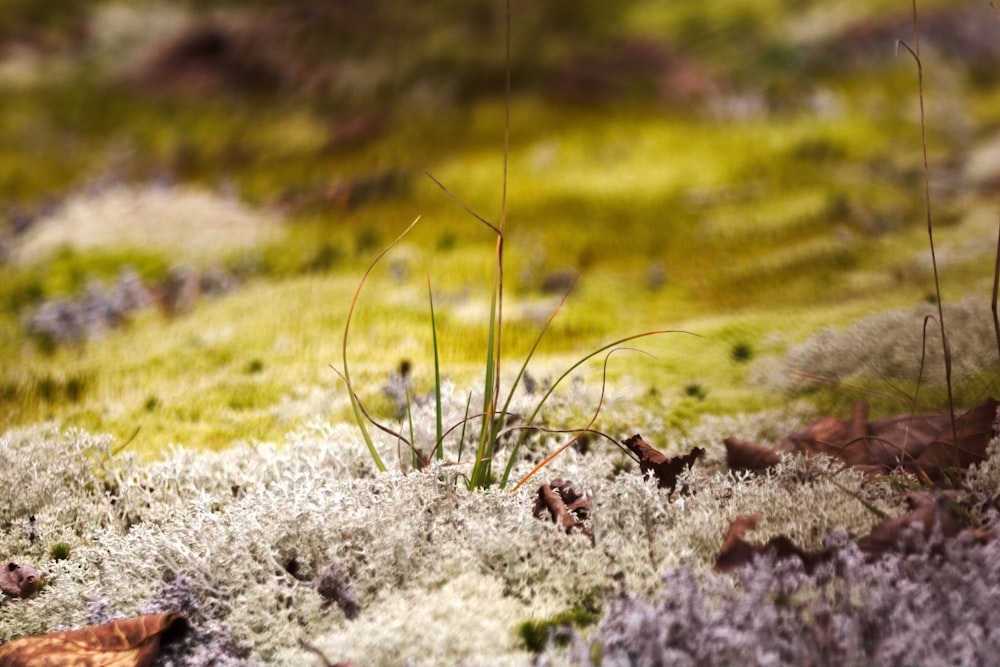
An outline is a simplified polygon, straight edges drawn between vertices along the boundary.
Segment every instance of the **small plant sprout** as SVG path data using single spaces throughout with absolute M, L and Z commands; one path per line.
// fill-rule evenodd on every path
M 52 560 L 57 561 L 66 560 L 69 558 L 71 549 L 69 544 L 62 542 L 58 542 L 53 545 L 50 550 L 50 556 Z
M 582 365 L 597 355 L 605 353 L 604 368 L 605 378 L 609 358 L 615 351 L 632 349 L 619 346 L 632 340 L 667 333 L 689 333 L 670 330 L 652 330 L 621 338 L 600 347 L 581 358 L 556 378 L 539 400 L 526 420 L 513 426 L 506 425 L 511 417 L 510 406 L 514 393 L 525 375 L 530 361 L 553 320 L 570 295 L 568 291 L 546 321 L 525 358 L 501 406 L 499 376 L 500 349 L 496 349 L 487 358 L 484 375 L 485 386 L 489 392 L 484 400 L 483 412 L 470 415 L 471 395 L 464 419 L 445 430 L 443 422 L 443 410 L 436 323 L 433 307 L 433 295 L 428 277 L 428 284 L 435 366 L 435 401 L 436 437 L 432 448 L 425 453 L 414 441 L 415 432 L 410 411 L 406 410 L 409 437 L 378 422 L 371 416 L 356 392 L 349 376 L 347 345 L 351 319 L 358 302 L 361 289 L 377 262 L 414 227 L 419 217 L 389 246 L 375 258 L 365 273 L 356 291 L 348 313 L 343 344 L 343 370 L 332 367 L 348 388 L 356 420 L 376 467 L 384 473 L 386 466 L 368 430 L 370 424 L 395 438 L 397 442 L 411 450 L 414 467 L 422 468 L 433 458 L 444 459 L 444 441 L 454 431 L 461 428 L 458 460 L 461 460 L 467 427 L 470 422 L 478 422 L 480 426 L 475 456 L 468 480 L 469 488 L 486 488 L 496 481 L 502 487 L 506 487 L 519 449 L 532 431 L 575 433 L 573 437 L 557 449 L 515 486 L 515 490 L 528 479 L 576 441 L 583 433 L 593 432 L 615 442 L 609 436 L 592 430 L 603 403 L 605 381 L 602 380 L 601 398 L 589 423 L 582 429 L 557 430 L 540 428 L 535 422 L 546 402 L 560 384 Z M 515 430 L 520 432 L 511 450 L 501 477 L 495 480 L 492 463 L 505 438 Z M 491 318 L 488 339 L 492 350 L 499 344 L 500 310 L 497 305 Z M 494 303 L 499 304 L 499 278 L 495 281 Z M 499 252 L 497 262 L 503 259 Z
M 413 440 L 414 429 L 411 421 L 409 438 L 375 421 L 365 408 L 351 381 L 348 360 L 348 336 L 352 317 L 357 306 L 361 289 L 374 267 L 419 221 L 419 216 L 372 261 L 361 280 L 350 305 L 344 330 L 342 369 L 333 368 L 347 386 L 355 418 L 376 468 L 383 472 L 387 469 L 368 430 L 368 423 L 391 435 L 411 450 L 415 467 L 423 467 L 432 458 L 444 459 L 444 441 L 451 432 L 461 427 L 461 437 L 458 452 L 459 461 L 463 452 L 467 424 L 472 420 L 479 424 L 474 457 L 467 482 L 470 488 L 486 488 L 495 482 L 506 488 L 520 447 L 532 431 L 542 430 L 535 422 L 543 406 L 559 384 L 582 364 L 601 353 L 605 353 L 605 375 L 608 357 L 622 344 L 635 339 L 672 332 L 667 330 L 652 330 L 622 338 L 596 349 L 573 364 L 549 386 L 527 418 L 514 426 L 509 425 L 513 416 L 509 411 L 512 398 L 526 372 L 529 363 L 553 319 L 565 303 L 574 285 L 568 289 L 543 326 L 504 398 L 501 391 L 502 340 L 504 295 L 504 262 L 510 130 L 510 0 L 506 4 L 506 52 L 505 105 L 501 204 L 498 221 L 494 223 L 470 208 L 430 173 L 426 174 L 449 197 L 492 232 L 496 239 L 487 340 L 483 370 L 483 401 L 480 413 L 469 414 L 471 399 L 464 419 L 445 430 L 442 420 L 441 380 L 438 350 L 438 340 L 430 278 L 428 284 L 435 370 L 436 438 L 432 448 L 423 453 Z M 516 486 L 515 490 L 542 467 L 571 445 L 584 433 L 590 431 L 600 409 L 600 402 L 590 422 L 584 429 L 554 431 L 577 434 L 543 460 L 541 464 Z M 502 474 L 497 478 L 494 469 L 495 459 L 504 438 L 515 430 L 520 433 L 509 453 Z M 605 389 L 602 382 L 601 404 Z

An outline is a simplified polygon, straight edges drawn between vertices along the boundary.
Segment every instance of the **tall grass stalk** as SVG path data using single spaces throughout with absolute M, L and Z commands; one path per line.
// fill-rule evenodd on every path
M 938 314 L 937 319 L 942 341 L 945 376 L 953 441 L 955 443 L 954 462 L 956 468 L 958 467 L 959 457 L 956 419 L 952 383 L 952 363 L 950 347 L 947 337 L 933 231 L 932 211 L 929 178 L 929 166 L 927 145 L 922 62 L 920 55 L 920 36 L 917 5 L 917 0 L 912 0 L 912 25 L 914 33 L 914 49 L 904 42 L 899 42 L 911 55 L 916 63 L 918 79 L 918 93 L 919 103 L 926 219 L 933 273 Z
M 443 459 L 443 425 L 440 366 L 438 340 L 433 301 L 433 293 L 431 287 L 430 273 L 427 274 L 428 297 L 431 321 L 434 364 L 435 410 L 435 440 L 437 444 L 435 448 L 435 457 L 439 460 Z
M 998 358 L 1000 358 L 1000 314 L 998 314 L 998 291 L 1000 291 L 1000 224 L 998 224 L 998 240 L 995 258 L 995 267 L 991 306 L 996 340 L 998 348 Z

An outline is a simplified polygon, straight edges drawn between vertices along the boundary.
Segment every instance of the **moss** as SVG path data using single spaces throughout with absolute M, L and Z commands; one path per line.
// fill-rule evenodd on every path
M 734 344 L 731 349 L 730 356 L 732 360 L 738 363 L 744 363 L 750 361 L 753 356 L 753 348 L 749 343 L 740 341 Z
M 701 383 L 695 382 L 691 382 L 684 386 L 684 395 L 700 400 L 704 400 L 707 394 L 707 391 Z
M 561 646 L 566 646 L 571 639 L 570 629 L 584 629 L 594 624 L 600 619 L 602 610 L 595 599 L 591 604 L 568 610 L 542 620 L 527 620 L 518 626 L 518 633 L 526 648 L 533 653 L 539 654 L 543 652 L 551 642 Z
M 485 341 L 483 310 L 492 250 L 491 234 L 421 175 L 427 169 L 472 208 L 491 219 L 497 214 L 503 103 L 477 94 L 460 104 L 404 105 L 368 143 L 332 151 L 326 141 L 342 122 L 331 99 L 296 91 L 273 95 L 150 95 L 110 84 L 100 62 L 82 57 L 66 77 L 53 75 L 10 91 L 1 113 L 0 190 L 27 215 L 44 215 L 88 181 L 109 172 L 128 185 L 163 176 L 214 191 L 224 187 L 254 209 L 276 207 L 289 214 L 283 235 L 252 254 L 224 258 L 260 284 L 172 323 L 147 315 L 127 330 L 64 354 L 45 342 L 26 354 L 21 319 L 44 299 L 73 294 L 90 280 L 108 280 L 127 264 L 152 282 L 166 274 L 175 259 L 171 252 L 69 249 L 34 267 L 3 265 L 0 274 L 0 355 L 13 361 L 0 369 L 6 425 L 52 416 L 125 435 L 137 420 L 161 414 L 189 416 L 173 424 L 165 417 L 147 437 L 150 452 L 178 439 L 192 446 L 225 444 L 221 433 L 275 437 L 338 386 L 327 365 L 338 358 L 337 340 L 354 285 L 374 249 L 418 214 L 425 217 L 398 257 L 408 275 L 380 273 L 366 286 L 353 345 L 365 391 L 375 395 L 396 360 L 383 353 L 389 348 L 413 358 L 418 377 L 431 355 L 422 280 L 428 269 L 440 296 L 443 369 L 461 383 L 472 383 Z M 761 95 L 763 107 L 755 114 L 731 117 L 726 107 L 660 108 L 641 96 L 617 101 L 606 109 L 567 104 L 517 86 L 512 100 L 508 251 L 508 340 L 510 364 L 525 352 L 552 305 L 536 298 L 542 275 L 569 267 L 581 271 L 581 281 L 543 343 L 538 360 L 550 372 L 569 355 L 629 332 L 654 328 L 685 328 L 707 336 L 702 340 L 670 335 L 644 346 L 657 360 L 618 353 L 608 367 L 612 382 L 659 389 L 640 402 L 682 423 L 712 411 L 727 413 L 779 404 L 782 397 L 746 387 L 746 364 L 731 364 L 728 347 L 710 341 L 720 318 L 752 325 L 754 364 L 815 327 L 839 322 L 845 313 L 885 309 L 927 292 L 926 235 L 922 227 L 919 130 L 912 115 L 913 73 L 893 59 L 864 69 L 818 67 L 809 59 L 817 44 L 797 32 L 816 21 L 812 4 L 787 12 L 774 0 L 757 0 L 734 13 L 720 1 L 697 8 L 640 2 L 615 7 L 618 20 L 602 26 L 602 35 L 671 36 L 688 46 L 683 55 L 724 82 L 735 71 L 748 96 Z M 398 172 L 405 185 L 356 207 L 287 207 L 289 193 L 323 190 L 361 175 Z M 949 213 L 953 226 L 941 229 L 942 244 L 960 249 L 944 269 L 951 284 L 974 287 L 993 272 L 981 256 L 962 250 L 961 239 L 985 234 L 978 224 Z M 988 121 L 993 93 L 975 87 L 952 91 L 976 126 Z M 486 57 L 479 42 L 472 51 L 457 49 L 441 67 L 463 81 Z M 57 376 L 81 372 L 88 382 L 76 388 L 42 387 L 60 401 L 29 401 L 37 379 Z M 948 127 L 932 114 L 929 133 L 932 161 L 954 159 Z M 888 4 L 847 3 L 824 30 L 880 14 Z M 247 374 L 247 359 L 267 360 L 257 389 L 222 388 L 227 373 Z M 568 56 L 548 41 L 518 47 L 554 68 Z M 684 394 L 693 376 L 710 394 Z M 599 364 L 583 370 L 588 382 L 599 382 Z M 522 15 L 521 38 L 539 27 Z M 653 273 L 670 278 L 653 291 L 648 288 Z M 791 43 L 804 64 L 787 63 Z M 458 24 L 475 19 L 459 11 Z

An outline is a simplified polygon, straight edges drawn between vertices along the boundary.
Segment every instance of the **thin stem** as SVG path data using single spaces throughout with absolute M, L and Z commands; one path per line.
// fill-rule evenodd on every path
M 487 418 L 490 422 L 488 437 L 489 441 L 488 469 L 492 467 L 493 454 L 498 446 L 497 433 L 502 425 L 498 422 L 505 416 L 495 414 L 500 399 L 501 383 L 504 265 L 504 237 L 507 213 L 507 198 L 509 175 L 510 117 L 511 97 L 511 7 L 510 0 L 505 1 L 505 102 L 503 159 L 501 205 L 496 250 L 496 326 L 493 354 L 493 382 L 491 402 L 491 412 Z
M 510 0 L 505 1 L 505 18 L 506 22 L 505 39 L 505 115 L 504 138 L 503 174 L 500 224 L 501 236 L 504 230 L 506 218 L 506 207 L 508 183 L 508 172 L 510 128 L 511 84 L 511 7 Z
M 368 412 L 345 376 L 334 366 L 330 364 L 330 368 L 347 384 L 349 391 L 355 400 L 360 412 L 367 421 L 380 430 L 396 439 L 398 441 L 403 443 L 420 457 L 422 467 L 426 465 L 426 461 L 412 442 L 399 432 L 395 431 L 375 420 Z
M 482 223 L 491 229 L 498 235 L 502 235 L 501 229 L 473 210 L 454 194 L 441 182 L 429 172 L 424 173 L 450 198 L 468 213 Z
M 511 493 L 515 492 L 538 472 L 545 467 L 560 454 L 579 440 L 583 433 L 588 432 L 596 421 L 602 408 L 605 397 L 607 378 L 607 369 L 609 360 L 612 354 L 620 350 L 627 350 L 631 348 L 612 348 L 605 356 L 604 361 L 600 396 L 597 406 L 588 424 L 569 440 L 547 456 L 513 487 Z
M 1000 224 L 998 224 L 998 239 L 997 250 L 995 260 L 995 271 L 992 298 L 992 310 L 995 332 L 998 348 L 998 355 L 1000 355 L 1000 316 L 998 316 L 998 288 L 1000 288 Z
M 957 431 L 952 384 L 952 367 L 950 349 L 947 336 L 943 310 L 943 306 L 933 233 L 932 211 L 929 178 L 929 166 L 927 145 L 922 63 L 920 56 L 920 35 L 916 0 L 912 0 L 912 19 L 915 42 L 915 50 L 903 43 L 903 45 L 913 57 L 917 66 L 922 150 L 926 217 L 938 312 L 938 319 L 942 341 L 945 369 L 945 376 L 952 433 L 956 446 L 954 454 L 954 464 L 958 466 Z
M 484 402 L 485 418 L 471 480 L 471 486 L 485 486 L 489 484 L 493 457 L 498 445 L 497 436 L 503 416 L 497 413 L 500 397 L 502 345 L 504 262 L 504 232 L 506 223 L 509 162 L 510 112 L 511 98 L 511 13 L 510 0 L 505 1 L 505 104 L 502 185 L 500 213 L 498 225 L 494 229 L 497 235 L 496 246 L 496 260 L 492 302 Z
M 438 460 L 443 459 L 443 426 L 441 385 L 439 352 L 437 332 L 430 275 L 428 271 L 427 275 L 428 297 L 430 308 L 433 344 L 434 364 L 435 407 L 436 427 L 436 450 L 435 455 Z
M 509 408 L 515 392 L 527 370 L 527 367 L 541 342 L 555 318 L 565 304 L 569 296 L 572 292 L 577 282 L 577 277 L 574 277 L 573 282 L 564 294 L 559 303 L 553 310 L 542 327 L 532 346 L 526 356 L 517 375 L 512 383 L 502 410 L 501 414 L 508 415 Z
M 350 376 L 347 350 L 350 327 L 355 309 L 358 303 L 361 291 L 368 277 L 378 262 L 397 244 L 405 237 L 420 220 L 420 215 L 370 263 L 358 285 L 351 301 L 345 323 L 342 344 L 342 356 L 343 372 L 334 369 L 347 385 L 353 412 L 363 438 L 377 469 L 381 472 L 385 472 L 386 468 L 365 425 L 366 418 L 381 429 L 381 426 L 369 418 L 353 388 Z
M 526 421 L 530 424 L 534 422 L 547 400 L 564 379 L 569 376 L 577 368 L 593 357 L 614 347 L 635 339 L 657 335 L 672 333 L 681 333 L 701 337 L 697 334 L 681 330 L 652 330 L 621 338 L 592 351 L 574 363 L 557 378 L 543 395 Z M 514 464 L 514 457 L 510 456 L 504 474 L 501 480 L 501 486 L 505 485 Z M 526 430 L 518 439 L 514 446 L 513 451 L 517 451 L 527 437 Z

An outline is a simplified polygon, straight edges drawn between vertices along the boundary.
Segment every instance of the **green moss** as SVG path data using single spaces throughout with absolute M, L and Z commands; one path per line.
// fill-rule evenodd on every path
M 753 348 L 749 343 L 741 341 L 734 344 L 730 353 L 732 360 L 738 363 L 744 363 L 749 361 L 753 356 Z
M 581 629 L 590 626 L 599 620 L 601 616 L 599 605 L 592 608 L 586 605 L 579 608 L 572 609 L 542 620 L 528 620 L 519 625 L 518 634 L 523 644 L 528 651 L 538 654 L 542 653 L 551 642 L 561 646 L 565 645 L 569 638 L 569 632 L 559 633 L 560 629 L 567 629 L 572 628 Z
M 8 311 L 15 314 L 44 300 L 78 296 L 90 280 L 110 283 L 125 269 L 135 270 L 143 281 L 151 284 L 163 279 L 169 268 L 171 261 L 169 257 L 157 253 L 115 249 L 79 251 L 69 248 L 64 248 L 40 264 L 24 267 L 6 266 L 1 270 L 7 273 L 0 289 L 0 303 L 6 302 Z
M 695 382 L 691 382 L 684 386 L 684 394 L 689 397 L 695 398 L 699 400 L 704 400 L 707 394 L 707 391 L 701 383 Z
M 175 259 L 166 253 L 115 250 L 64 251 L 35 266 L 0 265 L 0 333 L 2 422 L 10 426 L 52 417 L 125 436 L 140 422 L 150 452 L 170 441 L 221 447 L 225 437 L 278 437 L 301 410 L 340 411 L 308 397 L 340 387 L 328 365 L 340 361 L 339 339 L 356 282 L 373 254 L 418 214 L 423 219 L 409 239 L 373 274 L 362 296 L 350 346 L 360 390 L 378 407 L 380 388 L 400 357 L 413 358 L 415 387 L 429 388 L 430 332 L 424 282 L 430 272 L 436 293 L 443 372 L 462 387 L 476 384 L 485 341 L 493 236 L 421 174 L 428 170 L 469 206 L 492 221 L 499 211 L 504 106 L 499 99 L 474 95 L 459 104 L 407 105 L 369 143 L 332 151 L 326 141 L 343 121 L 323 95 L 149 95 L 111 86 L 98 65 L 81 61 L 68 77 L 53 76 L 8 91 L 0 116 L 0 188 L 5 200 L 37 213 L 111 167 L 124 181 L 142 183 L 159 174 L 212 189 L 226 181 L 246 202 L 287 212 L 286 234 L 252 255 L 222 260 L 252 280 L 236 293 L 169 322 L 153 312 L 138 315 L 129 327 L 67 351 L 49 340 L 26 346 L 21 319 L 44 300 L 76 294 L 91 280 L 108 281 L 129 265 L 148 282 L 160 281 Z M 809 45 L 791 44 L 789 35 L 815 20 L 816 4 L 755 0 L 736 11 L 716 0 L 699 7 L 638 2 L 616 7 L 601 35 L 672 36 L 695 68 L 724 80 L 735 72 L 748 94 L 760 93 L 776 113 L 714 118 L 702 108 L 659 107 L 641 96 L 591 108 L 561 103 L 516 85 L 512 108 L 505 318 L 506 369 L 514 369 L 556 301 L 537 290 L 548 274 L 569 268 L 581 278 L 539 349 L 537 375 L 557 373 L 573 355 L 629 333 L 655 328 L 688 329 L 705 338 L 673 335 L 644 340 L 641 347 L 657 357 L 616 353 L 607 365 L 610 382 L 657 390 L 636 400 L 682 424 L 712 411 L 727 413 L 779 404 L 783 397 L 746 386 L 748 367 L 816 328 L 853 314 L 890 307 L 928 294 L 920 148 L 912 68 L 890 59 L 865 68 L 821 67 Z M 391 171 L 406 185 L 355 205 L 289 206 L 289 194 L 324 191 L 356 178 Z M 941 274 L 949 289 L 987 289 L 993 266 L 986 254 L 948 252 Z M 961 215 L 966 203 L 935 198 L 942 245 L 956 247 L 987 232 Z M 996 95 L 985 87 L 952 90 L 976 127 L 990 121 Z M 462 81 L 485 64 L 479 42 L 435 62 Z M 932 162 L 953 159 L 948 122 L 932 113 L 928 128 Z M 832 27 L 892 9 L 888 3 L 849 3 L 838 9 Z M 549 43 L 517 45 L 544 67 L 557 67 L 568 55 Z M 818 114 L 804 101 L 806 88 L 829 96 L 829 113 Z M 580 372 L 590 386 L 600 381 L 602 366 L 598 359 Z M 753 363 L 732 363 L 739 344 L 749 344 Z M 523 15 L 521 37 L 539 27 Z M 605 9 L 582 12 L 585 24 Z M 128 159 L 111 160 L 124 144 Z

